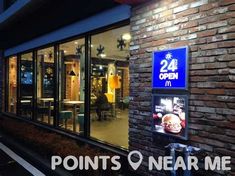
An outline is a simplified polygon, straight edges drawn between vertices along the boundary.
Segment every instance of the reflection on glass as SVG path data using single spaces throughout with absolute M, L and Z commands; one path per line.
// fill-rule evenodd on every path
M 54 82 L 55 78 L 54 61 L 54 49 L 55 48 L 52 47 L 44 49 L 38 51 L 37 54 L 37 109 L 37 120 L 43 122 L 43 123 L 47 123 L 51 125 L 54 123 L 54 94 L 55 86 Z
M 8 86 L 8 106 L 7 111 L 12 113 L 16 114 L 17 98 L 17 57 L 15 56 L 9 58 L 8 67 L 8 81 L 9 79 Z
M 125 26 L 117 29 L 111 30 L 92 36 L 91 41 L 92 41 L 91 50 L 91 69 L 91 106 L 90 110 L 91 122 L 91 136 L 99 140 L 107 142 L 111 144 L 123 147 L 128 149 L 128 117 L 129 95 L 129 44 L 131 38 L 129 32 L 129 26 Z
M 60 45 L 59 71 L 59 78 L 60 82 L 59 89 L 59 126 L 64 129 L 79 133 L 84 132 L 84 95 L 85 77 L 84 73 L 85 69 L 85 50 L 84 39 L 80 39 L 74 41 L 68 42 Z
M 20 94 L 19 99 L 20 97 L 19 104 L 19 115 L 23 117 L 31 119 L 33 114 L 33 62 L 32 53 L 29 53 L 21 55 L 20 66 Z

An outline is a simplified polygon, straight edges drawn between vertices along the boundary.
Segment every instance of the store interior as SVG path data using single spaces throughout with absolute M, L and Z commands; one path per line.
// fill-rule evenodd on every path
M 59 45 L 59 56 L 57 65 L 58 69 L 56 73 L 55 67 L 54 48 L 52 47 L 45 48 L 37 51 L 37 57 L 35 66 L 32 57 L 32 53 L 28 53 L 21 55 L 19 69 L 20 67 L 19 103 L 19 111 L 21 116 L 31 118 L 34 104 L 33 97 L 33 93 L 34 78 L 36 75 L 36 88 L 37 92 L 36 113 L 36 117 L 37 121 L 50 125 L 54 124 L 55 111 L 58 107 L 59 113 L 59 127 L 65 130 L 81 134 L 84 132 L 84 123 L 88 118 L 84 115 L 85 92 L 85 38 L 80 38 Z M 129 49 L 130 41 L 129 26 L 125 26 L 119 28 L 113 29 L 97 34 L 91 36 L 91 42 L 90 89 L 90 136 L 95 139 L 100 141 L 124 148 L 128 148 L 128 124 L 129 90 Z M 17 61 L 16 57 L 9 58 L 9 89 L 8 110 L 13 113 L 16 113 L 17 106 Z M 54 103 L 55 91 L 55 87 L 58 87 L 59 97 L 58 105 Z M 55 83 L 55 75 L 58 74 L 59 84 Z M 34 74 L 33 70 L 36 66 L 36 71 Z

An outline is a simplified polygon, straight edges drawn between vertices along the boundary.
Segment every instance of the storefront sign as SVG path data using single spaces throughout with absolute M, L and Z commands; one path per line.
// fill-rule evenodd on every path
M 153 131 L 158 133 L 170 135 L 182 138 L 183 139 L 187 139 L 187 135 L 188 109 L 188 100 L 187 95 L 173 95 L 163 94 L 159 94 L 157 95 L 153 95 L 153 99 L 152 104 L 153 108 L 153 112 L 152 116 L 153 120 Z
M 152 86 L 153 88 L 162 89 L 187 89 L 188 61 L 188 47 L 182 47 L 180 48 L 172 49 L 161 51 L 157 51 L 153 53 L 153 63 L 152 82 Z

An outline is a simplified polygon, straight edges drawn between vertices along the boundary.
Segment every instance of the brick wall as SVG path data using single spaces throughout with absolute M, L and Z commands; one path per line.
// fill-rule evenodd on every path
M 132 40 L 130 48 L 131 52 L 130 65 L 130 96 L 134 98 L 130 103 L 130 117 L 129 121 L 130 129 L 129 133 L 130 145 L 130 150 L 139 150 L 144 154 L 145 158 L 144 162 L 138 171 L 144 175 L 154 175 L 154 172 L 148 174 L 146 157 L 152 155 L 156 157 L 160 155 L 164 155 L 164 146 L 171 142 L 178 142 L 190 144 L 194 146 L 200 147 L 206 151 L 211 155 L 228 155 L 232 157 L 233 173 L 235 175 L 234 169 L 235 163 L 235 0 L 181 0 L 177 1 L 173 0 L 154 0 L 132 8 L 131 27 Z M 158 136 L 153 136 L 151 129 L 151 87 L 152 51 L 178 47 L 189 45 L 190 51 L 189 92 L 189 141 L 184 142 L 179 140 Z M 217 174 L 226 174 L 218 171 Z M 158 175 L 164 175 L 164 173 L 158 173 Z

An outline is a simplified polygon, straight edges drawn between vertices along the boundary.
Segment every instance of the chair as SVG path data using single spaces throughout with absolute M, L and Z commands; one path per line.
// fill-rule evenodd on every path
M 129 96 L 125 96 L 127 97 L 124 97 L 123 101 L 124 107 L 124 109 L 129 107 L 129 101 L 130 103 Z
M 80 133 L 82 131 L 84 131 L 84 114 L 78 114 L 77 119 L 79 125 L 79 129 Z
M 73 112 L 71 111 L 60 111 L 60 112 L 59 116 L 61 120 L 63 120 L 65 127 L 66 130 L 67 128 L 67 120 L 72 118 Z
M 109 107 L 101 109 L 101 119 L 103 119 L 108 116 L 114 117 L 113 116 L 113 108 L 111 103 L 107 104 L 109 105 Z
M 40 117 L 42 122 L 44 122 L 44 115 L 48 115 L 48 107 L 43 106 L 39 106 L 38 105 L 37 110 L 38 117 Z

